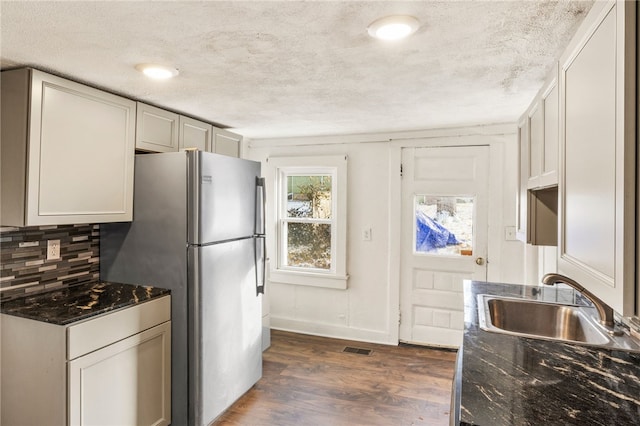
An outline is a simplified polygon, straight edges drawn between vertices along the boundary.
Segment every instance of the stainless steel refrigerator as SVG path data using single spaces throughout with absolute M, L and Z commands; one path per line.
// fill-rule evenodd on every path
M 188 151 L 176 153 L 137 154 L 135 160 L 134 220 L 130 223 L 101 224 L 100 259 L 101 280 L 157 286 L 171 289 L 172 305 L 172 425 L 208 425 L 258 381 L 262 374 L 261 321 L 261 295 L 264 289 L 265 252 L 264 227 L 264 181 L 260 176 L 260 163 L 198 151 Z

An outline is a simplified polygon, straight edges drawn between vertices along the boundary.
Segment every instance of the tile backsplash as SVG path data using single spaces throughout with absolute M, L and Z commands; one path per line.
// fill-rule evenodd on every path
M 16 228 L 12 227 L 0 227 L 0 286 L 2 297 L 28 292 L 98 280 L 100 267 L 99 262 L 99 225 L 83 224 Z M 60 240 L 60 258 L 56 260 L 46 260 L 47 240 Z

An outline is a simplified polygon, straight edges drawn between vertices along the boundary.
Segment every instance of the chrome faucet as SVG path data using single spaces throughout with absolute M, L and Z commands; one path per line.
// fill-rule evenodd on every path
M 614 328 L 614 318 L 613 309 L 596 296 L 575 281 L 563 275 L 554 273 L 547 273 L 542 279 L 542 283 L 546 285 L 552 285 L 559 283 L 567 284 L 578 291 L 592 302 L 598 311 L 600 318 L 600 323 L 606 327 Z

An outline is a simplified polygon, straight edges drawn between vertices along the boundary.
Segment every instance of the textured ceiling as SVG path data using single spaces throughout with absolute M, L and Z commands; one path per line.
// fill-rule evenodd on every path
M 594 2 L 590 1 L 375 1 L 267 1 L 63 2 L 11 2 L 3 0 L 0 4 L 1 24 L 0 65 L 3 69 L 27 65 L 50 71 L 228 127 L 250 138 L 325 135 L 415 130 L 462 125 L 513 122 L 522 113 L 544 81 L 545 76 Z M 393 13 L 417 16 L 422 26 L 411 38 L 398 42 L 380 42 L 369 37 L 366 30 L 368 23 Z M 180 75 L 171 81 L 157 82 L 147 81 L 133 66 L 144 61 L 171 64 L 180 69 Z

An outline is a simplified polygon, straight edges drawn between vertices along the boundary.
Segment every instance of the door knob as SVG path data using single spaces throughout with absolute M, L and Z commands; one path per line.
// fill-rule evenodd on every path
M 476 264 L 481 266 L 482 265 L 485 263 L 484 259 L 481 257 L 477 257 L 479 258 L 476 258 L 475 262 Z

